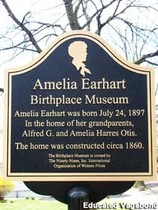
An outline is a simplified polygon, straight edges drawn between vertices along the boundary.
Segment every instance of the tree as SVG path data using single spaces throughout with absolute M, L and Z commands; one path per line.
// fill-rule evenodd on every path
M 40 53 L 47 43 L 55 37 L 69 30 L 87 30 L 92 31 L 102 36 L 110 42 L 125 57 L 129 60 L 133 61 L 138 64 L 145 62 L 149 63 L 151 65 L 158 65 L 157 61 L 153 57 L 158 56 L 157 41 L 157 31 L 158 29 L 156 21 L 153 17 L 157 17 L 158 11 L 158 3 L 154 0 L 149 1 L 137 0 L 130 0 L 126 1 L 120 0 L 110 0 L 106 1 L 100 0 L 96 1 L 92 0 L 59 0 L 59 6 L 52 2 L 48 8 L 52 14 L 57 10 L 58 10 L 63 12 L 53 16 L 51 22 L 47 17 L 48 13 L 44 14 L 42 20 L 32 14 L 32 11 L 27 11 L 22 18 L 18 18 L 7 2 L 7 0 L 0 0 L 1 6 L 6 11 L 6 15 L 9 15 L 14 27 L 9 28 L 4 34 L 1 34 L 0 38 L 1 46 L 0 51 L 5 50 L 14 50 L 13 58 L 24 52 L 29 51 L 36 53 Z M 41 0 L 37 0 L 37 5 L 43 2 Z M 151 16 L 152 13 L 153 19 Z
M 4 180 L 0 177 L 0 202 L 4 201 L 4 197 L 10 192 L 12 192 L 14 188 L 14 186 L 13 182 Z

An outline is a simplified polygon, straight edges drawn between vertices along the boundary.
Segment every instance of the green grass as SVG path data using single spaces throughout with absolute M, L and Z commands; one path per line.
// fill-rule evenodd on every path
M 7 202 L 5 203 L 0 203 L 0 210 L 67 210 L 68 208 L 68 206 L 67 205 L 57 201 L 47 201 L 41 200 L 35 199 L 37 200 L 25 199 L 17 199 L 13 200 L 7 200 Z M 108 199 L 104 199 L 101 203 L 105 203 L 106 202 L 110 203 L 112 202 Z M 107 207 L 106 210 L 108 210 Z M 110 210 L 112 210 L 111 207 Z M 118 209 L 120 209 L 119 207 Z
M 35 200 L 19 199 L 15 199 L 17 200 L 10 200 L 5 203 L 0 203 L 0 210 L 67 210 L 67 205 L 57 201 L 51 201 Z

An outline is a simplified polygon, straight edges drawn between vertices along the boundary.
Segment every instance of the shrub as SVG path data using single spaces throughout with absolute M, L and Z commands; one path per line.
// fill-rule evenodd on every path
M 14 187 L 14 186 L 13 182 L 9 181 L 7 181 L 3 179 L 0 177 L 0 201 L 4 200 L 5 194 L 6 196 L 9 192 L 13 191 Z

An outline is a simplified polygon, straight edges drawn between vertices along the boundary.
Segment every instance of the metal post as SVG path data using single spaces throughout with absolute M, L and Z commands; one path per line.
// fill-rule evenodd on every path
M 86 188 L 78 187 L 74 187 L 76 188 L 72 188 L 68 193 L 68 210 L 84 210 L 83 205 L 84 202 L 88 202 L 89 204 L 89 193 L 87 189 Z

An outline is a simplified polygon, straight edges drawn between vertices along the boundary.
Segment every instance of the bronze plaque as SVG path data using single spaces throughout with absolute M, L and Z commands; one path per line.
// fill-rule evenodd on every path
M 8 70 L 6 74 L 6 116 L 5 129 L 6 133 L 5 138 L 5 171 L 6 177 L 26 181 L 104 181 L 129 181 L 154 179 L 156 175 L 155 126 L 155 114 L 153 70 L 129 63 L 122 58 L 100 37 L 89 32 L 77 31 L 64 34 L 60 37 L 44 52 L 33 62 L 27 66 L 12 70 Z

